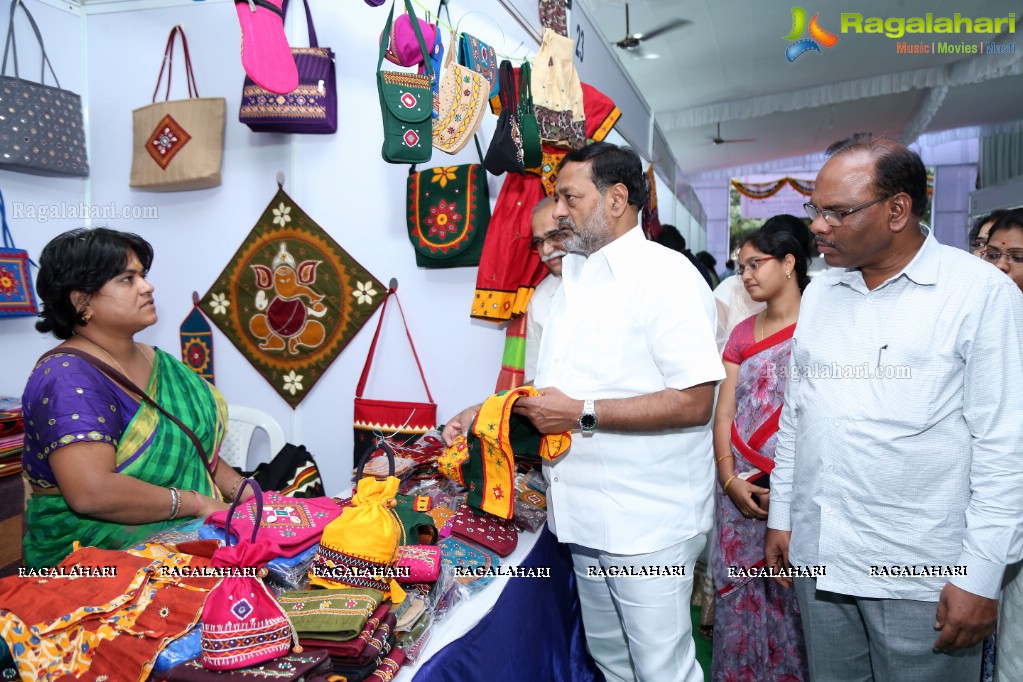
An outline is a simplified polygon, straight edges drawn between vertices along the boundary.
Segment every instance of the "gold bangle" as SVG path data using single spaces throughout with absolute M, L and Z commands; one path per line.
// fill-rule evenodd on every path
M 231 490 L 227 497 L 230 502 L 234 500 L 236 492 L 244 479 L 239 478 Z
M 723 492 L 727 493 L 727 489 L 730 483 L 737 478 L 737 477 L 738 476 L 733 474 L 730 478 L 726 480 L 722 487 L 723 488 Z
M 734 458 L 734 454 L 730 453 L 720 457 L 715 461 L 720 462 L 727 458 Z

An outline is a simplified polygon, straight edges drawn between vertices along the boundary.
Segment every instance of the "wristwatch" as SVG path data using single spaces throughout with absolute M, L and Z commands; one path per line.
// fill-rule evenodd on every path
M 598 423 L 597 417 L 595 411 L 595 405 L 593 400 L 584 400 L 583 410 L 578 422 L 581 430 L 584 432 L 591 432 L 595 431 Z

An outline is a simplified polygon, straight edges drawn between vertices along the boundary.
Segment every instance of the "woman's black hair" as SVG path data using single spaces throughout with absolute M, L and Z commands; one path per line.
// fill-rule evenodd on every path
M 812 235 L 802 220 L 788 214 L 771 217 L 759 230 L 748 235 L 740 245 L 749 244 L 758 251 L 781 260 L 791 253 L 795 260 L 795 270 L 800 291 L 803 291 L 810 281 L 807 273 L 812 251 Z
M 989 230 L 988 235 L 988 243 L 990 243 L 994 235 L 998 231 L 1004 231 L 1012 229 L 1023 229 L 1023 208 L 1020 209 L 1001 211 L 999 216 Z
M 66 232 L 56 237 L 47 244 L 40 255 L 36 291 L 42 303 L 42 308 L 35 326 L 42 333 L 52 332 L 57 339 L 65 340 L 71 337 L 75 326 L 82 323 L 81 312 L 71 302 L 71 293 L 77 290 L 89 295 L 98 292 L 107 282 L 126 269 L 130 250 L 138 257 L 145 272 L 150 269 L 154 254 L 152 246 L 139 235 L 103 228 L 87 229 L 81 228 Z

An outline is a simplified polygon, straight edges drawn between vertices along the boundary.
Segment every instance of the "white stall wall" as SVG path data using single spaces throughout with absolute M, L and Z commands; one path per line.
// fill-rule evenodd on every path
M 186 3 L 165 8 L 85 14 L 83 19 L 30 0 L 64 85 L 80 92 L 86 77 L 91 175 L 88 181 L 44 179 L 0 171 L 0 183 L 8 203 L 21 202 L 48 207 L 86 202 L 97 211 L 109 206 L 113 215 L 90 223 L 139 233 L 154 245 L 156 256 L 151 275 L 161 320 L 139 338 L 178 355 L 178 327 L 190 310 L 192 290 L 205 294 L 276 192 L 276 172 L 284 171 L 286 192 L 359 262 L 384 283 L 397 277 L 401 300 L 442 421 L 494 391 L 504 342 L 503 328 L 468 318 L 477 269 L 418 270 L 405 229 L 405 185 L 408 167 L 383 163 L 379 151 L 382 130 L 376 91 L 377 42 L 389 5 L 373 8 L 362 2 L 335 3 L 310 0 L 320 45 L 332 47 L 337 55 L 339 131 L 333 136 L 290 136 L 252 133 L 237 120 L 243 73 L 239 56 L 239 28 L 233 2 Z M 131 155 L 132 109 L 150 102 L 169 29 L 180 22 L 186 30 L 200 95 L 228 100 L 222 186 L 194 192 L 154 193 L 128 188 Z M 290 442 L 305 444 L 316 457 L 330 493 L 347 487 L 352 460 L 352 400 L 376 322 L 375 316 L 332 364 L 296 411 L 292 411 L 226 338 L 214 327 L 215 381 L 229 402 L 262 408 L 279 420 Z M 421 400 L 426 399 L 396 311 L 390 306 L 366 398 Z M 535 53 L 536 44 L 495 0 L 453 3 L 452 18 L 503 53 L 521 58 Z M 34 332 L 31 320 L 0 321 L 0 338 L 5 358 L 0 394 L 20 395 L 34 360 L 55 342 Z M 40 221 L 14 218 L 11 224 L 20 245 L 37 255 L 44 244 L 61 231 L 89 223 L 78 219 Z M 431 166 L 479 162 L 473 145 L 454 157 L 435 150 Z M 294 45 L 306 45 L 304 21 L 300 13 L 289 12 L 288 33 Z M 174 62 L 172 97 L 184 97 L 185 86 L 180 47 Z M 480 137 L 485 151 L 496 119 L 488 113 Z M 495 199 L 503 179 L 490 177 L 491 196 Z M 131 218 L 156 210 L 156 218 Z

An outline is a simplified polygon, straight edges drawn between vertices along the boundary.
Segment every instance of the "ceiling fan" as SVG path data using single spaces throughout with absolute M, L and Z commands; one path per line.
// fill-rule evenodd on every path
M 721 137 L 720 122 L 717 122 L 717 135 L 711 139 L 714 145 L 718 145 L 728 143 L 753 142 L 756 141 L 755 138 L 729 139 L 725 139 Z
M 629 4 L 625 3 L 626 23 L 626 36 L 621 40 L 614 43 L 618 48 L 630 51 L 635 50 L 640 46 L 641 42 L 647 41 L 679 28 L 693 24 L 690 20 L 678 18 L 672 19 L 658 27 L 644 33 L 630 34 Z

